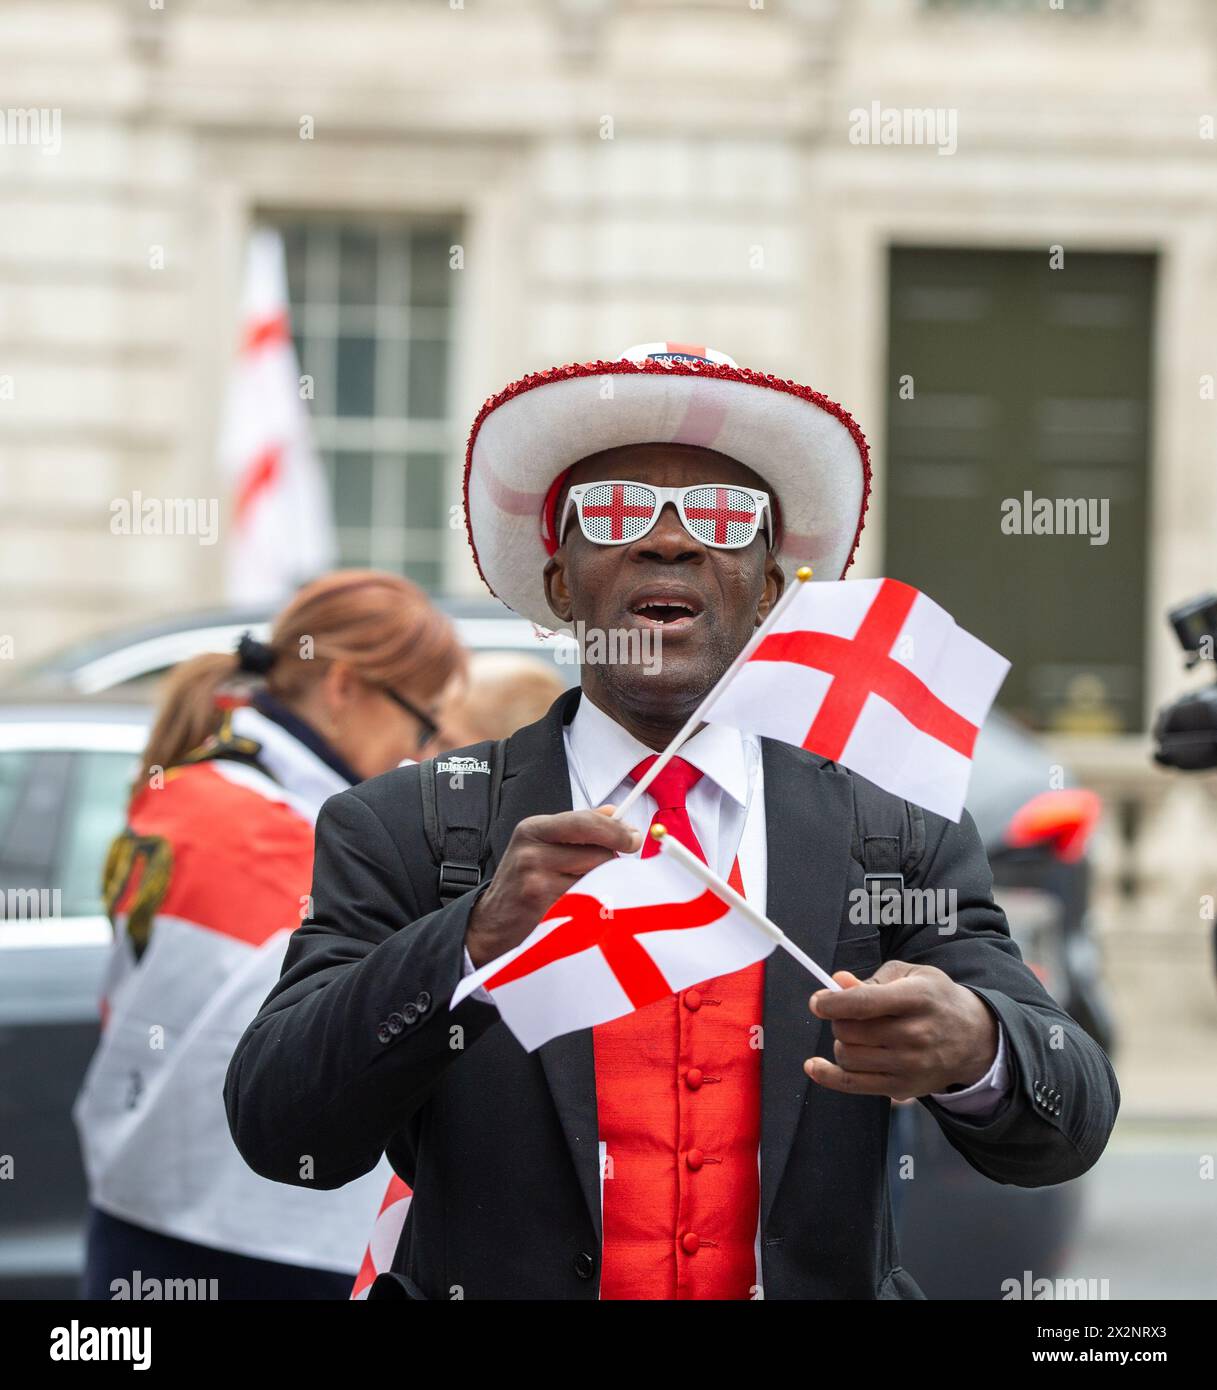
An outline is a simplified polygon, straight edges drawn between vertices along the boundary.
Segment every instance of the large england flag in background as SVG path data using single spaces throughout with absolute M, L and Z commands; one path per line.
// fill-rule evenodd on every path
M 740 970 L 768 956 L 776 943 L 665 854 L 647 858 L 625 857 L 612 860 L 584 876 L 548 910 L 546 917 L 522 944 L 466 977 L 453 995 L 452 1008 L 481 986 L 491 994 L 505 1023 L 529 1052 L 561 1034 L 602 1024 L 706 979 Z
M 258 229 L 250 237 L 243 292 L 239 346 L 229 383 L 219 444 L 221 470 L 228 490 L 229 526 L 226 554 L 226 596 L 236 604 L 273 606 L 288 598 L 299 584 L 333 567 L 337 552 L 327 484 L 313 442 L 310 417 L 300 393 L 300 374 L 290 329 L 287 277 L 282 239 L 274 229 Z
M 958 822 L 963 809 L 974 747 L 980 727 L 1009 668 L 1009 662 L 962 628 L 938 605 L 913 587 L 890 578 L 802 584 L 734 676 L 727 678 L 703 717 L 795 744 L 852 769 L 884 789 Z

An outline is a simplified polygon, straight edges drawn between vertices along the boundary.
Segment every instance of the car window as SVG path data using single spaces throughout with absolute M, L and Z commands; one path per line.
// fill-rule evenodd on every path
M 6 835 L 25 787 L 33 755 L 27 749 L 0 751 L 0 843 Z
M 49 895 L 54 886 L 53 865 L 72 755 L 58 750 L 7 750 L 0 754 L 0 778 L 3 782 L 7 813 L 0 821 L 0 906 L 5 922 L 55 914 L 58 906 Z
M 102 913 L 101 875 L 111 841 L 123 828 L 132 779 L 138 771 L 138 761 L 127 753 L 93 751 L 77 753 L 62 835 L 62 846 L 57 875 L 61 896 L 61 913 L 67 917 Z

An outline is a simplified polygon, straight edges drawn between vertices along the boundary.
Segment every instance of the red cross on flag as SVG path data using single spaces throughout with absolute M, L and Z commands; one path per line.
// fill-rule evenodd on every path
M 620 857 L 588 873 L 553 905 L 546 917 L 522 944 L 464 978 L 453 997 L 452 1008 L 482 985 L 491 994 L 505 1022 L 528 1052 L 563 1034 L 608 1022 L 694 984 L 743 969 L 768 956 L 776 942 L 665 853 L 648 858 Z
M 241 308 L 241 326 L 236 360 L 231 373 L 219 442 L 221 468 L 228 489 L 230 505 L 225 559 L 227 598 L 237 604 L 275 605 L 289 597 L 298 585 L 332 567 L 337 553 L 327 484 L 314 445 L 289 323 L 288 289 L 282 240 L 277 230 L 259 229 L 250 238 Z
M 842 764 L 890 792 L 958 822 L 963 809 L 976 736 L 1009 668 L 1009 662 L 956 624 L 947 612 L 913 587 L 890 578 L 797 584 L 736 670 L 725 677 L 701 717 L 788 742 Z

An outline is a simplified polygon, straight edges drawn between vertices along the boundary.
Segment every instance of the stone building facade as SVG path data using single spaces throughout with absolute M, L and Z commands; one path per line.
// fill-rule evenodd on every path
M 667 336 L 718 345 L 744 363 L 811 382 L 852 409 L 875 447 L 876 488 L 858 573 L 882 573 L 893 523 L 887 441 L 901 364 L 889 361 L 892 247 L 1151 255 L 1154 267 L 1139 622 L 1143 715 L 1180 684 L 1178 655 L 1161 617 L 1166 605 L 1214 584 L 1217 501 L 1217 184 L 1217 9 L 1203 0 L 359 0 L 58 0 L 54 6 L 13 0 L 0 11 L 0 68 L 7 105 L 0 156 L 0 592 L 16 661 L 117 622 L 219 600 L 219 549 L 172 538 L 112 536 L 108 508 L 116 496 L 217 496 L 216 417 L 231 353 L 243 238 L 254 221 L 279 221 L 293 238 L 305 370 L 334 376 L 317 426 L 333 472 L 347 558 L 387 564 L 404 555 L 421 579 L 451 592 L 477 591 L 460 530 L 451 524 L 465 430 L 484 396 L 523 371 Z M 387 275 L 446 280 L 382 323 Z M 882 137 L 889 112 L 906 121 L 898 144 Z

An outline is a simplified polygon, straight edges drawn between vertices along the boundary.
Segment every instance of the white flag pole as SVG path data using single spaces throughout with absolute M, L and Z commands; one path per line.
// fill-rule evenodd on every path
M 751 905 L 733 888 L 719 877 L 661 825 L 652 825 L 651 835 L 658 843 L 661 850 L 733 908 L 752 925 L 768 937 L 800 963 L 829 990 L 839 991 L 843 988 L 775 924 Z
M 812 567 L 802 567 L 796 573 L 796 583 L 787 589 L 764 622 L 754 633 L 720 679 L 659 756 L 649 770 L 635 785 L 615 810 L 611 819 L 619 819 L 646 791 L 654 780 L 682 746 L 694 733 L 715 701 L 738 671 L 750 657 L 804 584 L 813 577 Z

